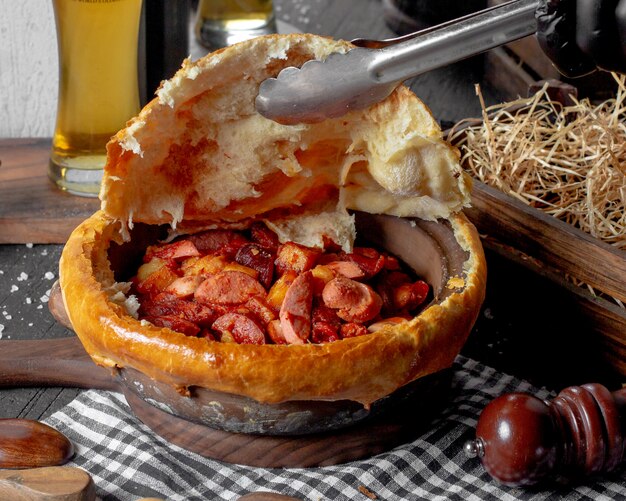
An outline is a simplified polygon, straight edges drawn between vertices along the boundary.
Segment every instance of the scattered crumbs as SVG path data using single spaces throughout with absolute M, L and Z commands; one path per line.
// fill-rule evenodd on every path
M 359 485 L 358 489 L 360 493 L 361 493 L 370 499 L 377 499 L 377 498 L 376 494 L 375 494 L 369 490 L 364 486 L 363 485 Z
M 33 248 L 33 243 L 27 243 L 25 244 L 27 248 Z
M 54 273 L 53 273 L 49 271 L 45 273 L 44 278 L 46 278 L 48 280 L 53 280 L 55 277 Z
M 32 303 L 32 299 L 30 297 L 26 297 L 25 302 L 27 303 L 25 304 L 30 304 Z
M 41 253 L 41 256 L 46 256 L 48 255 L 48 251 L 47 249 L 43 249 Z
M 485 308 L 483 312 L 484 317 L 487 319 L 492 320 L 494 317 L 490 309 L 491 308 Z
M 11 293 L 15 292 L 19 290 L 19 287 L 13 284 L 14 285 L 11 285 L 10 293 L 11 291 Z
M 5 309 L 2 313 L 5 318 L 5 319 L 10 320 L 12 319 L 12 315 L 10 315 Z
M 28 274 L 24 272 L 21 272 L 19 276 L 17 278 L 18 281 L 24 281 L 28 279 Z

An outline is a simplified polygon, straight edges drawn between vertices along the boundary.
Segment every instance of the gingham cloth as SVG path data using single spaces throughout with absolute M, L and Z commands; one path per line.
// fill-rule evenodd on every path
M 76 455 L 70 464 L 82 468 L 91 474 L 99 497 L 105 500 L 136 500 L 142 497 L 156 497 L 168 500 L 234 500 L 251 491 L 272 491 L 305 500 L 458 500 L 539 500 L 552 499 L 575 500 L 626 500 L 626 473 L 622 472 L 558 490 L 526 490 L 502 487 L 494 482 L 477 459 L 468 459 L 463 452 L 463 444 L 473 437 L 478 416 L 484 407 L 497 396 L 514 391 L 527 391 L 541 398 L 554 398 L 553 394 L 513 377 L 500 373 L 473 360 L 459 356 L 453 367 L 451 400 L 444 410 L 418 439 L 376 456 L 332 467 L 277 469 L 247 467 L 205 458 L 170 444 L 136 419 L 121 394 L 91 390 L 83 393 L 68 405 L 48 418 L 46 422 L 68 436 L 76 446 Z

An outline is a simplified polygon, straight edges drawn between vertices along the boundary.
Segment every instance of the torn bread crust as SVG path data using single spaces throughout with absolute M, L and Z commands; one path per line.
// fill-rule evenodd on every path
M 156 98 L 107 144 L 108 158 L 100 196 L 104 212 L 122 222 L 125 236 L 135 221 L 156 224 L 166 223 L 182 233 L 212 226 L 248 225 L 254 220 L 274 221 L 282 242 L 289 240 L 306 245 L 320 246 L 320 226 L 279 223 L 289 218 L 310 221 L 318 213 L 336 241 L 344 250 L 352 247 L 355 229 L 349 218 L 348 209 L 432 220 L 446 218 L 469 204 L 470 180 L 460 169 L 458 152 L 442 140 L 441 130 L 425 105 L 405 87 L 399 87 L 388 99 L 370 108 L 317 124 L 280 125 L 259 115 L 253 105 L 260 83 L 287 66 L 299 66 L 311 58 L 323 59 L 333 52 L 350 50 L 349 43 L 311 35 L 293 35 L 264 37 L 233 46 L 195 62 L 186 61 L 174 77 L 161 85 Z

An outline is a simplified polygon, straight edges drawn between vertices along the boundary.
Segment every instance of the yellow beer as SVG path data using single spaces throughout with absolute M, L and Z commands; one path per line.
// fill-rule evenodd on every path
M 137 54 L 139 27 L 142 0 L 53 0 L 57 29 L 59 68 L 59 85 L 57 119 L 51 154 L 49 176 L 62 189 L 76 194 L 97 196 L 106 156 L 105 146 L 111 136 L 124 126 L 127 120 L 139 112 L 139 90 L 137 68 Z
M 213 50 L 233 43 L 264 34 L 276 32 L 276 27 L 272 0 L 200 0 L 197 12 L 195 30 L 197 40 L 207 47 Z

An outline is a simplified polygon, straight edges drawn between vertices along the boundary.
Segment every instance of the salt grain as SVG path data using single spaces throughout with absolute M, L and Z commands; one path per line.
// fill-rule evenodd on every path
M 52 272 L 49 271 L 45 273 L 44 277 L 48 280 L 52 280 L 56 277 L 55 276 Z
M 40 300 L 43 303 L 47 303 L 49 300 L 49 296 L 47 295 L 45 295 L 41 297 Z
M 24 273 L 26 272 L 21 272 L 19 276 L 17 278 L 18 281 L 24 281 L 28 279 L 28 274 Z
M 0 339 L 2 339 L 4 329 L 4 325 L 2 324 L 0 324 Z
M 27 243 L 25 244 L 27 248 L 33 248 L 33 243 Z
M 48 255 L 48 251 L 47 249 L 43 249 L 41 253 L 42 256 L 46 256 Z
M 32 303 L 32 299 L 29 297 L 28 296 L 25 300 L 26 304 L 30 304 Z
M 19 290 L 19 287 L 13 284 L 14 285 L 11 285 L 10 293 L 11 291 L 11 293 L 15 292 Z

